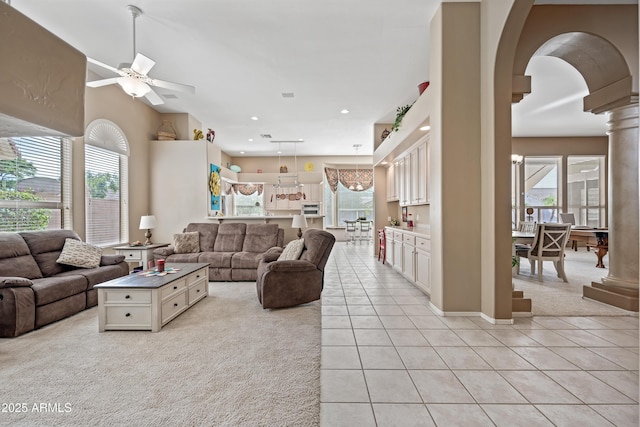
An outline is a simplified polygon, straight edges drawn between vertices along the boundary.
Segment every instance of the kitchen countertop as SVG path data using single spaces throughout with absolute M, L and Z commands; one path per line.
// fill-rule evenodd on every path
M 405 233 L 413 234 L 420 237 L 425 237 L 430 238 L 430 227 L 424 226 L 426 227 L 417 227 L 397 226 L 393 226 L 389 225 L 385 227 L 387 228 L 401 231 Z

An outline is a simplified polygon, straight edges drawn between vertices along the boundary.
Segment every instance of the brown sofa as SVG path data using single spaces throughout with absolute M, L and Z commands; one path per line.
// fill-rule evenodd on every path
M 258 298 L 263 308 L 278 308 L 289 307 L 314 301 L 320 299 L 324 283 L 324 270 L 335 241 L 335 236 L 323 230 L 315 229 L 308 229 L 303 233 L 304 247 L 298 260 L 278 260 L 281 251 L 274 251 L 264 254 L 258 267 L 256 285 Z
M 97 291 L 93 288 L 96 284 L 129 274 L 129 268 L 122 255 L 103 255 L 98 268 L 79 268 L 56 263 L 67 238 L 81 240 L 73 230 L 46 230 L 14 233 L 0 232 L 0 337 L 14 337 L 77 313 L 87 308 L 97 305 Z
M 154 250 L 154 260 L 163 259 L 167 262 L 204 262 L 209 263 L 209 281 L 255 281 L 257 277 L 257 267 L 263 254 L 282 249 L 284 238 L 284 230 L 279 228 L 277 224 L 262 224 L 228 223 L 224 222 L 220 224 L 214 223 L 189 223 L 183 232 L 198 232 L 200 251 L 192 253 L 175 253 L 172 245 Z

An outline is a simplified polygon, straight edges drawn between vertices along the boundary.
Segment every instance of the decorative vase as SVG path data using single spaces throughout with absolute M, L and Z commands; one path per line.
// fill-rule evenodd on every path
M 157 132 L 157 140 L 175 140 L 177 135 L 176 136 L 176 131 L 171 121 L 167 120 L 163 120 Z
M 280 165 L 280 173 L 288 173 L 288 169 L 286 165 L 282 165 L 281 167 Z
M 424 81 L 426 82 L 423 82 L 418 85 L 419 93 L 421 96 L 425 90 L 426 90 L 430 83 L 429 81 Z

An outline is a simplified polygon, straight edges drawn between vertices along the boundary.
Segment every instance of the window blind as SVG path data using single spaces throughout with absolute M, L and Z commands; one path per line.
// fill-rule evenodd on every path
M 62 169 L 70 171 L 71 165 L 71 143 L 58 137 L 22 137 L 0 139 L 0 231 L 14 231 L 52 229 L 59 229 L 66 225 L 63 207 L 63 199 L 67 200 L 70 206 L 71 193 L 63 194 L 66 186 L 70 186 L 70 174 L 63 176 Z

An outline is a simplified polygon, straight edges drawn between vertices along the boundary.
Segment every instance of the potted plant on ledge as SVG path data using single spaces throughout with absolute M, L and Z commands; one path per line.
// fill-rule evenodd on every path
M 408 104 L 397 108 L 395 121 L 393 126 L 393 130 L 397 132 L 399 129 L 402 119 L 412 106 L 414 104 Z

